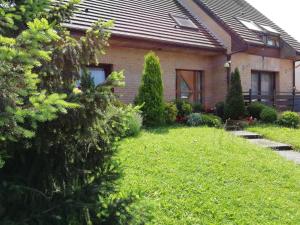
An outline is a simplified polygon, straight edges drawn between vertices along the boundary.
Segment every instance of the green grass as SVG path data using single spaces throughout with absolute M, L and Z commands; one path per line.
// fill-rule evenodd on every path
M 280 127 L 273 125 L 261 125 L 257 126 L 252 126 L 248 128 L 246 128 L 250 131 L 252 131 L 260 134 L 267 138 L 271 139 L 272 140 L 286 143 L 292 145 L 296 150 L 300 150 L 300 129 L 295 129 Z
M 124 176 L 120 182 L 121 190 L 126 193 L 136 193 L 140 195 L 139 200 L 134 203 L 133 215 L 138 220 L 143 220 L 146 210 L 153 219 L 146 224 L 165 225 L 236 224 L 299 224 L 300 218 L 300 167 L 285 160 L 270 150 L 260 148 L 250 144 L 245 140 L 233 137 L 224 131 L 210 128 L 165 128 L 151 131 L 144 131 L 139 137 L 122 140 L 118 157 L 124 169 Z

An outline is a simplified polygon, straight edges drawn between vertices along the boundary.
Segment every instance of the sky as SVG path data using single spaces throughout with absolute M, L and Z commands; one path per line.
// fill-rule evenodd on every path
M 300 0 L 245 0 L 247 1 L 253 6 L 261 12 L 263 13 L 280 27 L 288 33 L 299 41 L 300 41 Z

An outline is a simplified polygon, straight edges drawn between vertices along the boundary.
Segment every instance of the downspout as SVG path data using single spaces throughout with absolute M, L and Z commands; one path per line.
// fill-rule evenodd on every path
M 246 51 L 248 49 L 249 45 L 248 44 L 243 48 L 242 49 L 229 53 L 231 54 L 226 54 L 227 58 L 227 63 L 229 63 L 229 67 L 226 67 L 227 71 L 227 90 L 229 90 L 231 77 L 231 73 L 232 69 L 231 62 L 232 55 L 242 52 Z

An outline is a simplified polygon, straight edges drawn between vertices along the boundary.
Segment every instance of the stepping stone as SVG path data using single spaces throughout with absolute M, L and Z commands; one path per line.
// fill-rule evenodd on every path
M 236 136 L 247 139 L 261 139 L 262 137 L 262 136 L 256 133 L 245 131 L 231 131 L 233 132 L 229 132 Z
M 297 164 L 300 164 L 300 152 L 290 151 L 279 151 L 278 154 L 287 159 L 291 161 L 293 161 Z
M 266 148 L 270 148 L 274 150 L 280 151 L 289 150 L 293 150 L 292 146 L 290 145 L 278 142 L 271 141 L 266 139 L 252 139 L 248 141 L 253 142 L 251 143 L 256 144 Z

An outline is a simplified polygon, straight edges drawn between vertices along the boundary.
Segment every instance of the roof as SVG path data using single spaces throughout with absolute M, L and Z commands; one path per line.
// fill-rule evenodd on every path
M 227 28 L 240 37 L 248 43 L 256 45 L 262 45 L 264 44 L 260 38 L 252 31 L 245 27 L 238 19 L 242 19 L 252 21 L 261 25 L 269 26 L 278 31 L 279 31 L 282 40 L 284 41 L 298 52 L 300 52 L 300 43 L 286 32 L 269 19 L 247 2 L 244 0 L 194 0 L 197 3 L 213 17 L 219 22 L 223 24 Z
M 183 46 L 209 49 L 216 50 L 225 50 L 221 43 L 207 30 L 176 0 L 82 0 L 78 7 L 79 11 L 75 13 L 69 24 L 64 24 L 66 27 L 74 29 L 88 29 L 92 24 L 100 19 L 107 20 L 115 20 L 115 25 L 112 31 L 112 35 L 161 42 Z M 177 24 L 170 14 L 182 15 L 188 17 L 199 29 L 188 29 L 180 27 Z

